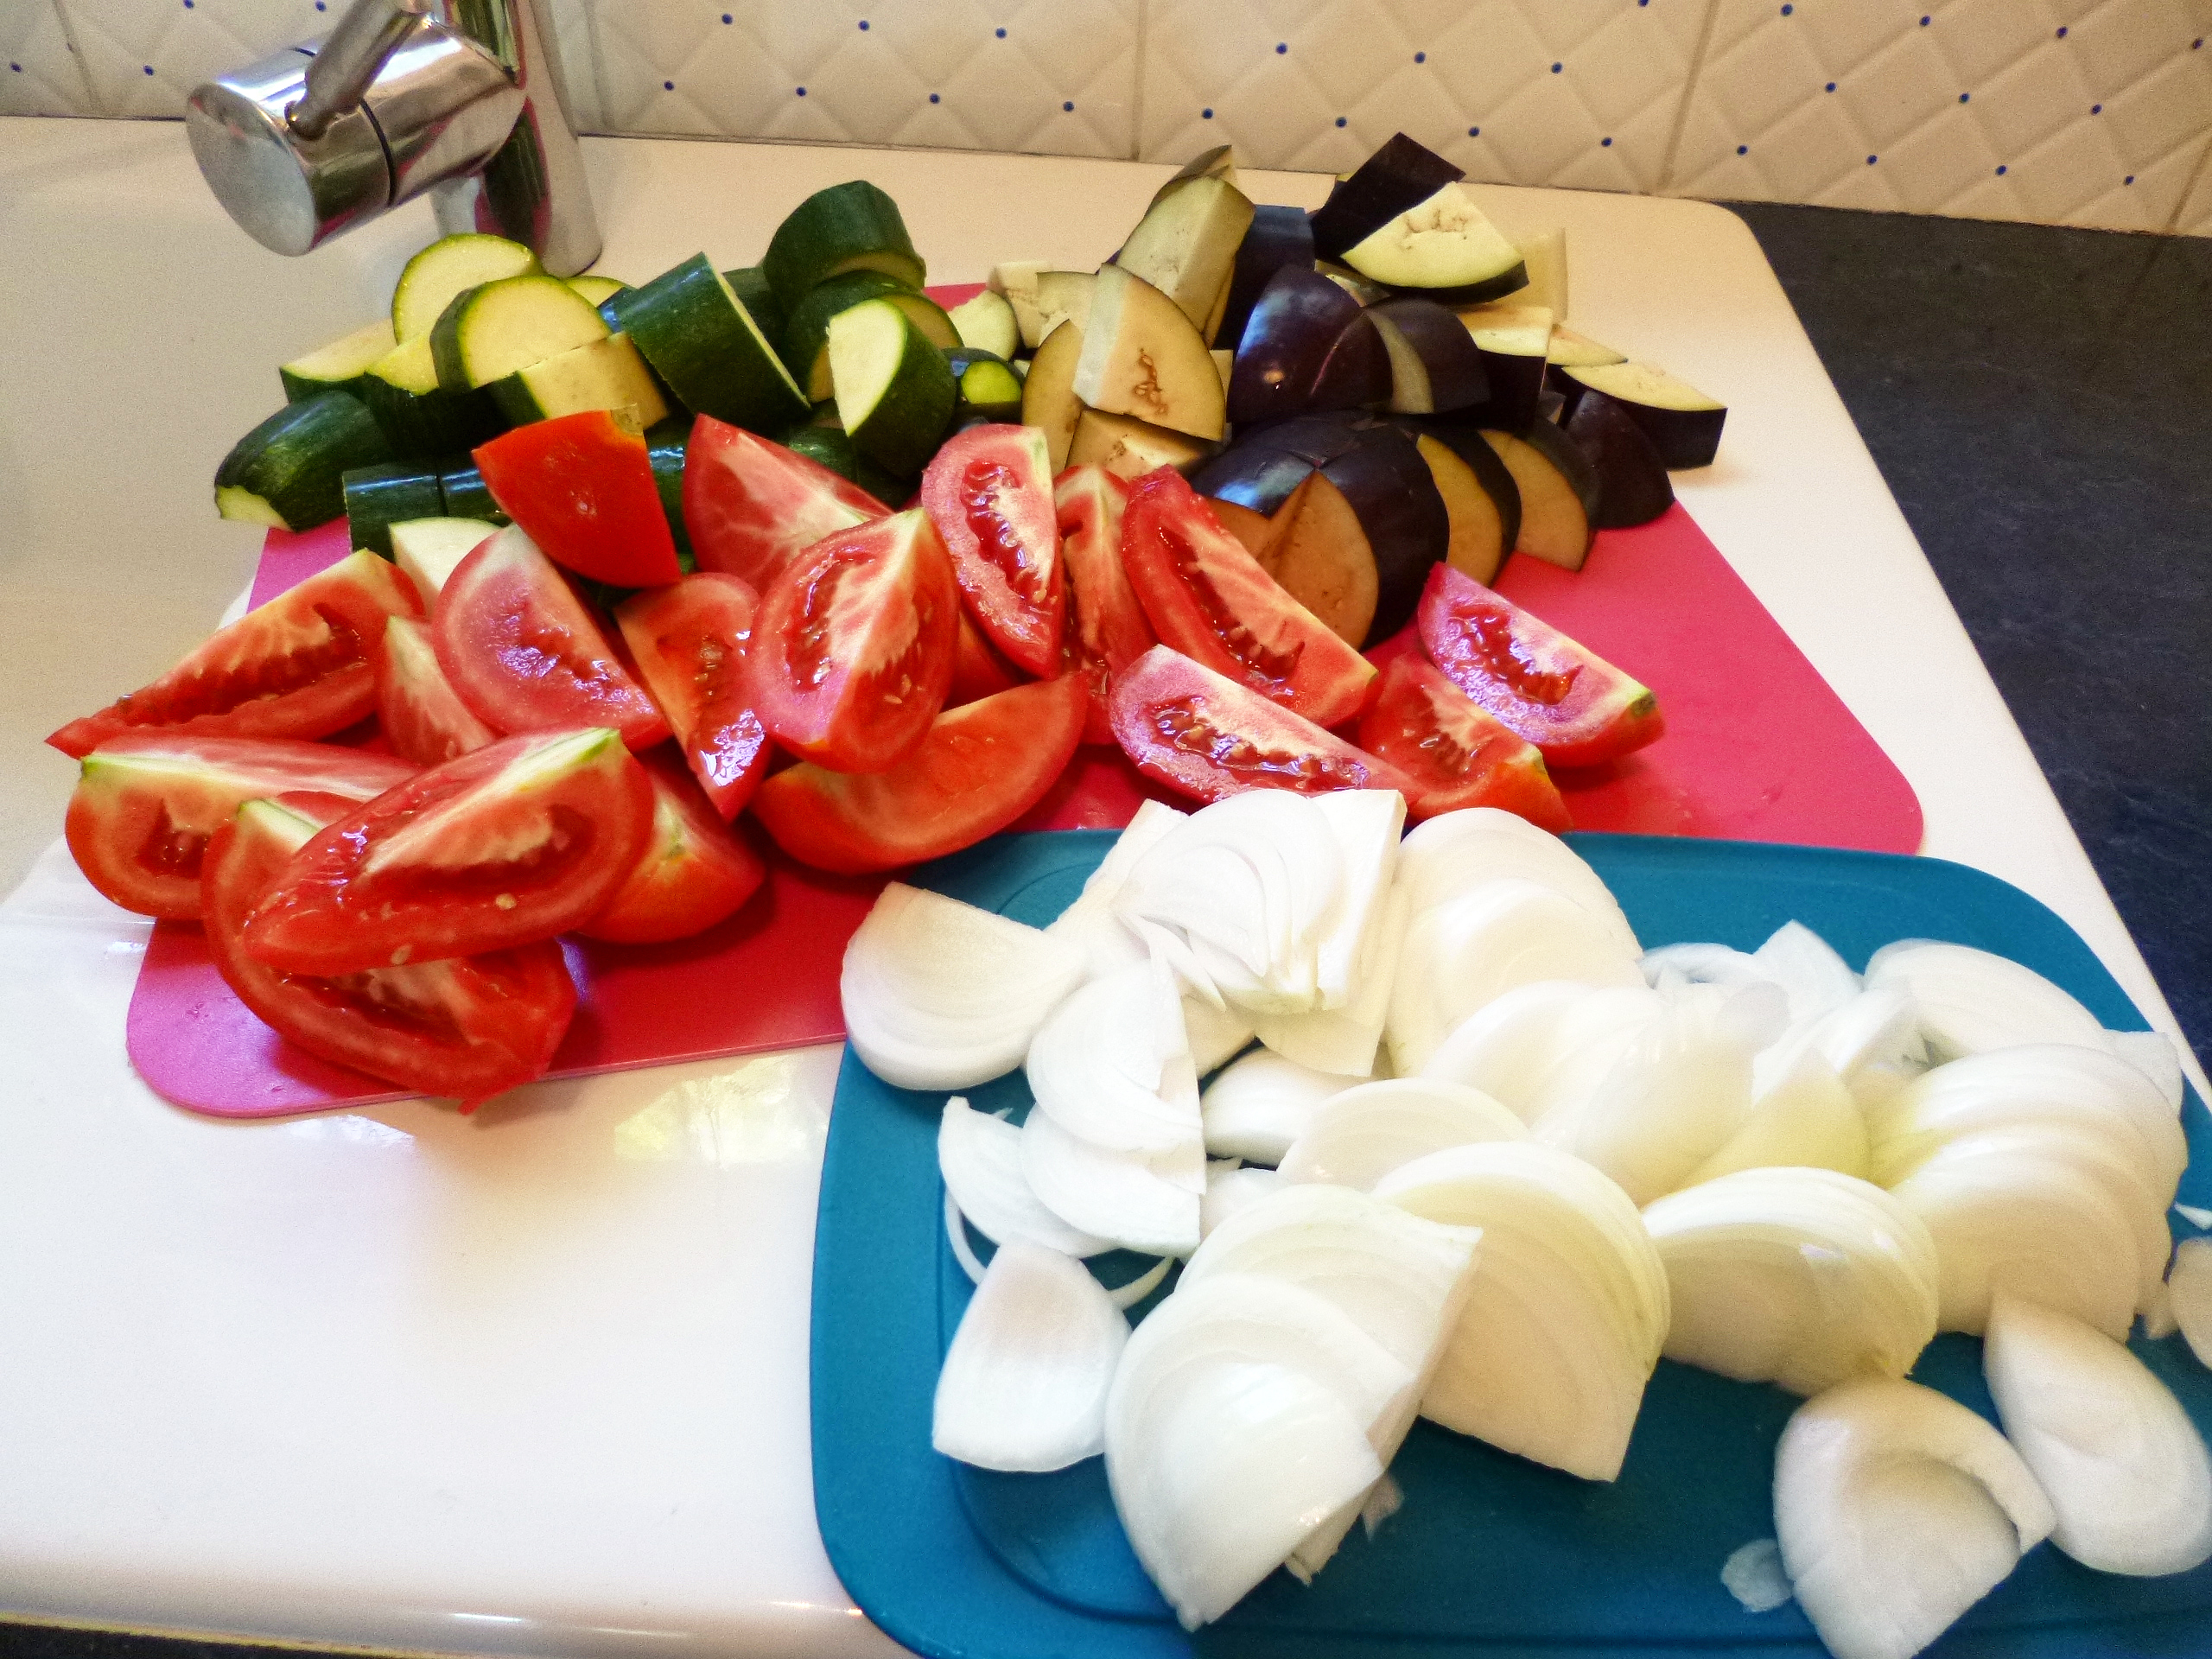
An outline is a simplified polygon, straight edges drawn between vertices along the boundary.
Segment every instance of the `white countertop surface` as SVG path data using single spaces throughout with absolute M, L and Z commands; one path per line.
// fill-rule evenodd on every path
M 824 1559 L 812 1519 L 808 1453 L 807 1301 L 815 1192 L 836 1052 L 822 1050 L 534 1087 L 469 1121 L 420 1102 L 276 1123 L 218 1123 L 175 1111 L 140 1085 L 123 1058 L 123 1019 L 147 926 L 93 896 L 54 842 L 74 772 L 43 734 L 158 673 L 207 631 L 251 571 L 258 534 L 213 518 L 207 480 L 225 448 L 279 401 L 273 365 L 377 314 L 404 257 L 434 232 L 422 204 L 298 262 L 265 254 L 230 226 L 198 181 L 179 124 L 0 119 L 0 232 L 15 280 L 0 318 L 0 607 L 10 632 L 0 706 L 0 890 L 22 883 L 0 912 L 0 1615 L 348 1645 L 493 1653 L 873 1654 L 895 1650 L 851 1608 Z M 1478 193 L 1506 228 L 1567 227 L 1575 327 L 1681 372 L 1732 406 L 1719 465 L 1675 480 L 1687 507 L 1910 780 L 1926 811 L 1926 852 L 1990 871 L 2042 899 L 2082 933 L 2159 1028 L 2177 1027 L 1745 226 L 1709 205 L 1498 188 Z M 781 214 L 821 185 L 867 175 L 898 200 L 935 281 L 978 281 L 998 257 L 1090 266 L 1112 251 L 1166 168 L 1072 160 L 631 140 L 586 141 L 613 275 L 642 279 L 702 247 L 721 265 L 753 262 Z M 1257 200 L 1317 204 L 1325 179 L 1258 173 L 1245 182 Z

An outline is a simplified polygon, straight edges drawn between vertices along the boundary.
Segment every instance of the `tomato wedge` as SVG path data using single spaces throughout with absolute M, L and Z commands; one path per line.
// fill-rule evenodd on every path
M 1123 521 L 1122 557 L 1130 583 L 1160 642 L 1319 725 L 1334 726 L 1358 714 L 1377 671 L 1277 584 L 1181 476 L 1165 466 L 1133 485 Z
M 1025 677 L 994 648 L 964 609 L 959 613 L 953 671 L 944 705 L 947 709 L 963 706 L 1012 688 Z
M 655 756 L 643 761 L 655 796 L 652 825 L 645 852 L 606 908 L 578 931 L 588 938 L 621 944 L 659 943 L 690 937 L 725 919 L 746 902 L 765 880 L 766 863 L 732 827 L 722 821 L 688 772 Z
M 70 721 L 46 741 L 76 760 L 123 734 L 163 727 L 195 735 L 305 739 L 324 737 L 365 718 L 375 709 L 373 655 L 388 615 L 421 616 L 423 606 L 409 578 L 374 554 L 362 550 L 266 602 L 211 636 L 162 677 L 97 713 Z
M 1129 583 L 1122 559 L 1122 522 L 1129 492 L 1125 481 L 1095 464 L 1082 464 L 1065 470 L 1055 482 L 1055 499 L 1070 594 L 1072 671 L 1084 681 L 1090 698 L 1084 742 L 1110 746 L 1115 741 L 1108 707 L 1113 677 L 1156 643 L 1153 629 Z
M 744 808 L 765 775 L 770 753 L 766 731 L 756 709 L 746 663 L 757 611 L 757 595 L 744 580 L 721 573 L 702 571 L 627 600 L 614 612 L 620 631 L 649 690 L 666 714 L 688 765 L 722 820 L 731 820 Z
M 1383 668 L 1376 700 L 1360 720 L 1360 747 L 1399 767 L 1413 782 L 1407 797 L 1408 817 L 1416 820 L 1464 808 L 1492 807 L 1507 810 L 1557 834 L 1572 828 L 1570 817 L 1538 750 L 1484 710 L 1426 659 L 1408 652 Z
M 468 1111 L 482 1100 L 543 1075 L 569 1026 L 577 1000 L 559 945 L 550 940 L 510 950 L 331 977 L 286 974 L 262 964 L 244 950 L 240 929 L 255 905 L 286 871 L 295 854 L 347 807 L 337 798 L 305 793 L 246 802 L 212 840 L 208 849 L 207 941 L 214 964 L 241 1002 L 286 1039 L 318 1056 L 427 1094 L 459 1099 Z
M 736 575 L 760 592 L 802 551 L 827 536 L 890 515 L 891 508 L 823 466 L 787 448 L 703 414 L 696 418 L 687 444 L 683 480 L 682 512 L 699 569 Z
M 584 924 L 603 909 L 638 861 L 652 825 L 652 791 L 645 772 L 608 728 L 513 736 L 423 772 L 327 826 L 301 853 L 245 923 L 245 945 L 257 960 L 288 972 L 336 974 L 513 948 Z
M 1540 748 L 1548 767 L 1582 767 L 1615 760 L 1655 741 L 1664 733 L 1663 719 L 1651 691 L 1576 642 L 1449 565 L 1438 565 L 1432 572 L 1417 612 L 1420 636 L 1432 660 L 1462 691 L 1503 724 Z
M 117 736 L 85 758 L 65 818 L 65 836 L 75 861 L 92 885 L 112 902 L 139 913 L 170 919 L 194 919 L 202 915 L 202 864 L 210 837 L 250 798 L 306 790 L 364 803 L 414 777 L 417 768 L 405 760 L 358 750 L 301 741 L 196 735 L 178 729 Z
M 1058 673 L 1066 606 L 1052 475 L 1046 435 L 1038 427 L 983 423 L 960 431 L 943 443 L 923 473 L 920 494 L 924 507 L 946 543 L 968 613 L 1009 661 L 1034 678 Z
M 587 410 L 519 426 L 474 449 L 473 456 L 494 500 L 552 561 L 581 575 L 620 587 L 649 587 L 673 582 L 681 573 L 673 537 L 662 506 L 645 439 L 605 410 Z
M 1334 736 L 1257 692 L 1162 645 L 1153 648 L 1116 680 L 1110 704 L 1115 733 L 1125 753 L 1143 773 L 1193 798 L 1211 803 L 1253 788 L 1273 787 L 1313 794 L 1344 789 L 1397 790 L 1411 799 L 1416 785 L 1395 766 Z
M 414 618 L 388 618 L 375 666 L 378 715 L 381 729 L 394 752 L 419 766 L 437 765 L 492 742 L 499 735 L 464 704 L 439 665 L 429 626 Z
M 671 731 L 660 710 L 624 664 L 590 609 L 520 526 L 510 526 L 486 540 L 457 565 L 440 592 L 431 626 L 439 664 L 463 702 L 491 728 L 506 734 L 603 725 L 616 728 L 631 747 L 640 750 L 667 739 Z
M 827 537 L 787 566 L 764 591 L 751 658 L 757 705 L 768 734 L 802 759 L 842 772 L 882 772 L 919 745 L 942 706 L 951 678 L 960 600 L 944 545 L 925 513 L 911 510 Z
M 938 715 L 918 749 L 888 772 L 852 776 L 810 765 L 794 766 L 768 779 L 755 800 L 753 812 L 786 853 L 816 868 L 842 873 L 874 872 L 944 855 L 981 840 L 1020 818 L 1052 788 L 1079 743 L 1086 699 L 1079 681 L 1065 676 L 1020 686 Z

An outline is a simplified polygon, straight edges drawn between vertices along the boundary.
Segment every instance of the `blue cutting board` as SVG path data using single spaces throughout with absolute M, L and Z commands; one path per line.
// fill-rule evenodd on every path
M 929 1446 L 934 1379 L 971 1288 L 946 1243 L 934 1142 L 944 1098 L 887 1087 L 847 1051 L 837 1089 L 823 1173 L 813 1290 L 811 1387 L 816 1507 L 832 1566 L 867 1617 L 905 1645 L 938 1659 L 1160 1659 L 1189 1655 L 1306 1659 L 1527 1655 L 1578 1659 L 1723 1650 L 1735 1659 L 1821 1652 L 1796 1605 L 1749 1615 L 1719 1583 L 1719 1567 L 1739 1545 L 1770 1535 L 1772 1449 L 1796 1399 L 1662 1361 L 1650 1384 L 1621 1478 L 1589 1484 L 1421 1423 L 1392 1465 L 1405 1504 L 1370 1540 L 1357 1530 L 1309 1588 L 1277 1572 L 1215 1626 L 1185 1635 L 1141 1571 L 1114 1515 L 1100 1459 L 1050 1476 L 990 1474 L 941 1459 Z M 1808 924 L 1857 966 L 1888 940 L 1925 936 L 1980 946 L 2022 962 L 2069 989 L 2111 1028 L 2142 1029 L 2145 1022 L 2081 938 L 2037 900 L 1986 874 L 1933 859 L 1765 844 L 1585 834 L 1568 838 L 1611 886 L 1644 945 L 1713 939 L 1748 950 L 1792 918 Z M 2088 1572 L 2044 1544 L 1930 1653 L 2057 1659 L 2212 1652 L 2212 1565 L 2173 1579 L 2131 1580 Z M 1065 909 L 1115 837 L 1106 831 L 1005 836 L 921 870 L 918 883 L 1037 925 Z M 1930 1346 L 1914 1375 L 1993 1418 L 1974 1338 L 1947 1336 Z M 2212 1379 L 2177 1338 L 2133 1346 L 2182 1399 L 2202 1432 L 2212 1431 Z M 2212 1204 L 2204 1107 L 2192 1093 L 2184 1114 L 2191 1158 L 2182 1198 Z M 969 1093 L 979 1109 L 1027 1110 L 1030 1098 L 1019 1072 Z

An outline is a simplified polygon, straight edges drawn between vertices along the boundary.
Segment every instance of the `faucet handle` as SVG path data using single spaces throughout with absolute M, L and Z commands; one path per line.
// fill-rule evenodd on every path
M 310 142 L 321 139 L 338 118 L 357 108 L 393 53 L 404 42 L 425 13 L 420 0 L 355 0 L 321 45 L 307 69 L 304 95 L 285 111 L 287 124 L 302 138 Z

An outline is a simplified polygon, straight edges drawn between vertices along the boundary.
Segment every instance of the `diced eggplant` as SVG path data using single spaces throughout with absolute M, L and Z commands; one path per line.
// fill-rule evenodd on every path
M 1521 431 L 1537 418 L 1538 400 L 1545 382 L 1552 316 L 1547 308 L 1508 304 L 1462 308 L 1457 314 L 1482 357 L 1491 391 L 1488 403 L 1468 415 L 1480 425 L 1505 431 Z
M 1223 435 L 1225 395 L 1200 331 L 1167 295 L 1136 276 L 1109 264 L 1098 272 L 1071 390 L 1088 407 L 1131 416 L 1211 442 Z
M 1521 496 L 1513 475 L 1476 426 L 1456 418 L 1451 421 L 1402 422 L 1408 429 L 1427 441 L 1423 448 L 1452 518 L 1454 550 L 1465 549 L 1446 560 L 1486 584 L 1491 577 L 1480 575 L 1480 569 L 1491 557 L 1488 524 L 1495 516 L 1497 563 L 1513 550 L 1518 537 L 1522 514 Z M 1489 511 L 1459 496 L 1454 486 L 1461 480 L 1438 465 L 1433 449 L 1439 445 L 1461 463 L 1489 504 Z M 1494 576 L 1497 563 L 1488 565 Z
M 1132 481 L 1166 465 L 1186 474 L 1211 454 L 1214 445 L 1124 415 L 1086 409 L 1077 423 L 1067 455 L 1067 465 L 1097 464 L 1117 477 Z
M 1582 402 L 1595 395 L 1612 399 L 1645 432 L 1668 468 L 1689 468 L 1709 465 L 1715 454 L 1727 411 L 1719 401 L 1655 365 L 1634 362 L 1569 369 L 1567 377 L 1584 389 Z
M 1594 541 L 1599 480 L 1593 466 L 1564 432 L 1548 423 L 1535 423 L 1520 435 L 1485 429 L 1483 435 L 1511 473 L 1520 493 L 1522 512 L 1514 551 L 1571 570 L 1580 569 Z
M 1280 267 L 1263 289 L 1243 333 L 1228 389 L 1228 417 L 1240 429 L 1318 411 L 1387 403 L 1391 394 L 1389 353 L 1357 301 L 1314 271 Z
M 1403 298 L 1371 308 L 1364 314 L 1378 330 L 1389 353 L 1393 385 L 1389 406 L 1392 412 L 1424 415 L 1452 412 L 1488 400 L 1490 391 L 1484 360 L 1469 332 L 1452 313 L 1435 302 L 1418 298 Z
M 1309 218 L 1304 211 L 1294 207 L 1261 205 L 1255 207 L 1251 222 L 1237 251 L 1223 313 L 1211 340 L 1214 347 L 1237 350 L 1258 297 L 1277 270 L 1287 267 L 1310 270 L 1313 264 L 1313 241 Z
M 1021 423 L 1044 430 L 1051 467 L 1055 475 L 1066 466 L 1068 451 L 1084 407 L 1071 388 L 1085 342 L 1081 327 L 1071 320 L 1060 323 L 1038 349 L 1023 385 Z
M 1252 203 L 1227 179 L 1202 174 L 1185 181 L 1180 188 L 1162 193 L 1129 234 L 1113 263 L 1166 294 L 1201 332 L 1221 314 L 1239 248 L 1255 214 Z
M 1526 267 L 1527 284 L 1520 296 L 1521 302 L 1545 307 L 1552 311 L 1556 321 L 1567 315 L 1568 280 L 1565 233 L 1562 228 L 1552 227 L 1512 239 Z
M 1318 258 L 1313 262 L 1315 270 L 1339 287 L 1363 307 L 1381 303 L 1393 296 L 1389 289 L 1333 261 Z
M 1236 188 L 1238 184 L 1232 144 L 1224 143 L 1205 151 L 1195 157 L 1156 191 L 1150 206 L 1155 207 L 1189 183 L 1205 179 L 1219 180 Z
M 1282 588 L 1347 644 L 1359 649 L 1375 639 L 1383 564 L 1351 501 L 1322 470 L 1311 473 L 1276 514 L 1262 565 Z
M 1334 186 L 1325 203 L 1311 215 L 1316 252 L 1334 259 L 1443 187 L 1464 178 L 1464 170 L 1400 132 L 1384 143 L 1358 168 Z
M 1599 477 L 1599 499 L 1592 522 L 1599 529 L 1632 527 L 1661 516 L 1675 499 L 1666 468 L 1649 437 L 1614 399 L 1600 395 L 1585 397 L 1564 429 L 1589 460 Z
M 1370 280 L 1399 290 L 1414 289 L 1452 303 L 1480 303 L 1495 300 L 1527 286 L 1526 267 L 1518 250 L 1493 226 L 1465 190 L 1457 182 L 1446 184 L 1423 201 L 1403 212 L 1343 253 L 1343 263 Z
M 1557 323 L 1556 314 L 1547 351 L 1548 361 L 1555 367 L 1575 367 L 1621 363 L 1626 360 L 1625 354 L 1611 347 Z

